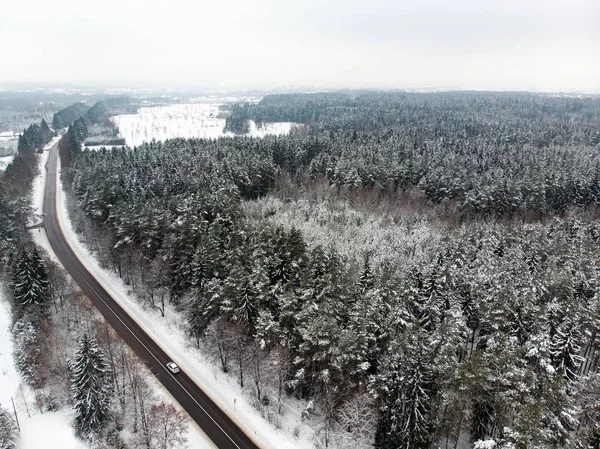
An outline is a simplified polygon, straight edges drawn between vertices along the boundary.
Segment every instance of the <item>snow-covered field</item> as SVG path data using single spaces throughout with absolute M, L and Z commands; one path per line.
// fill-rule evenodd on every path
M 223 102 L 179 104 L 165 106 L 140 108 L 137 114 L 114 115 L 111 119 L 119 129 L 120 136 L 125 138 L 127 145 L 132 147 L 153 139 L 162 140 L 178 137 L 189 138 L 216 138 L 232 134 L 222 132 L 225 125 L 225 119 L 219 117 L 219 107 Z M 267 124 L 263 127 L 259 128 L 251 121 L 249 135 L 256 137 L 262 137 L 267 134 L 284 134 L 289 132 L 294 123 L 277 123 Z
M 0 132 L 0 144 L 8 142 L 17 141 L 18 139 L 19 134 L 11 131 L 7 131 L 3 132 Z
M 87 447 L 84 442 L 76 438 L 72 426 L 73 414 L 71 410 L 65 408 L 56 412 L 42 412 L 36 407 L 34 393 L 22 380 L 14 366 L 12 356 L 13 346 L 10 336 L 9 328 L 11 320 L 9 305 L 4 293 L 4 286 L 0 283 L 0 406 L 13 414 L 12 399 L 14 401 L 21 430 L 18 445 L 18 449 L 37 449 L 41 448 L 54 449 L 86 449 Z
M 301 414 L 307 404 L 303 401 L 291 401 L 286 404 L 279 428 L 266 421 L 257 409 L 252 406 L 249 392 L 243 390 L 231 376 L 225 373 L 206 355 L 197 350 L 190 340 L 184 327 L 185 319 L 181 314 L 168 309 L 164 319 L 156 310 L 148 310 L 135 300 L 132 293 L 117 275 L 102 268 L 94 255 L 84 246 L 75 232 L 68 216 L 65 194 L 61 184 L 58 193 L 58 206 L 59 220 L 65 236 L 80 260 L 103 286 L 138 323 L 172 358 L 211 398 L 224 411 L 250 436 L 255 439 L 260 447 L 271 449 L 314 448 L 315 431 L 310 422 L 302 421 Z
M 140 108 L 137 114 L 118 115 L 111 118 L 119 129 L 120 134 L 126 141 L 129 146 L 136 146 L 145 141 L 149 141 L 153 139 L 160 140 L 177 137 L 192 138 L 190 137 L 216 138 L 223 135 L 222 131 L 226 121 L 216 117 L 219 113 L 219 104 L 198 103 L 196 104 L 180 104 L 156 107 Z
M 262 127 L 257 127 L 256 123 L 251 120 L 249 126 L 250 124 L 250 130 L 248 134 L 253 137 L 263 137 L 269 134 L 280 135 L 284 134 L 288 134 L 293 126 L 297 126 L 297 123 L 289 122 L 285 122 L 265 123 Z
M 6 168 L 13 159 L 15 157 L 11 155 L 11 156 L 0 157 L 0 170 L 2 170 L 6 169 Z
M 11 131 L 6 131 L 4 132 L 0 132 L 0 148 L 2 151 L 0 154 L 5 155 L 16 152 L 18 143 L 18 134 L 16 134 Z M 3 170 L 10 160 L 10 158 L 6 165 L 2 166 L 4 156 L 0 158 L 0 170 Z

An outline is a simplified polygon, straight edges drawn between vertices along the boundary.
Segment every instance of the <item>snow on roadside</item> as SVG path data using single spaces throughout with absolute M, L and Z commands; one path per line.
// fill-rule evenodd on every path
M 81 262 L 105 289 L 140 326 L 145 332 L 152 336 L 155 341 L 203 390 L 246 434 L 255 440 L 258 446 L 271 449 L 314 448 L 314 430 L 302 420 L 300 415 L 301 409 L 288 407 L 289 412 L 282 417 L 285 430 L 277 429 L 260 416 L 260 412 L 253 407 L 245 393 L 235 380 L 221 370 L 203 354 L 196 350 L 186 336 L 185 321 L 181 316 L 174 312 L 168 314 L 167 318 L 161 318 L 158 312 L 146 310 L 133 298 L 121 279 L 115 274 L 103 269 L 95 256 L 84 246 L 75 232 L 68 216 L 66 198 L 60 179 L 57 191 L 58 211 L 58 218 L 65 237 Z M 293 438 L 292 431 L 299 436 Z
M 183 411 L 188 416 L 187 427 L 188 425 L 187 440 L 187 445 L 189 449 L 215 449 L 217 448 L 200 427 L 187 414 L 176 400 L 156 378 L 150 372 L 147 368 L 143 368 L 147 375 L 146 376 L 146 380 L 161 401 L 170 403 L 175 406 L 178 410 Z
M 11 315 L 9 305 L 3 290 L 4 286 L 0 284 L 0 406 L 13 414 L 13 410 L 11 398 L 14 400 L 21 429 L 20 437 L 17 443 L 19 449 L 37 449 L 41 447 L 52 449 L 88 449 L 87 445 L 76 437 L 71 424 L 73 420 L 73 413 L 71 409 L 65 408 L 56 412 L 47 412 L 41 413 L 35 405 L 34 393 L 22 380 L 13 363 L 13 346 L 9 329 L 11 321 Z
M 12 363 L 12 356 L 13 346 L 10 331 L 11 315 L 8 300 L 5 296 L 4 287 L 0 283 L 0 406 L 8 410 L 12 410 L 12 406 L 10 402 L 10 396 L 14 394 L 17 390 L 21 380 Z
M 33 180 L 31 200 L 32 216 L 32 224 L 36 224 L 41 222 L 43 218 L 43 209 L 44 193 L 46 181 L 46 165 L 49 155 L 49 151 L 44 151 L 40 156 L 38 160 L 38 174 Z M 30 229 L 30 234 L 36 246 L 45 250 L 51 260 L 61 265 L 50 245 L 44 227 Z M 60 136 L 52 139 L 50 143 L 46 145 L 45 150 L 51 148 L 60 138 Z
M 44 146 L 44 150 L 48 150 L 50 149 L 61 139 L 62 135 L 59 135 L 52 138 L 51 141 Z

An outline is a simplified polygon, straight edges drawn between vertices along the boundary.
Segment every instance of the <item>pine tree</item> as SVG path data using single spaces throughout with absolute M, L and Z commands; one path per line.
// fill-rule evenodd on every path
M 68 364 L 70 373 L 75 413 L 75 424 L 77 432 L 84 437 L 89 437 L 102 429 L 108 416 L 111 396 L 112 384 L 110 368 L 104 354 L 95 341 L 84 334 L 81 339 L 78 350 Z
M 580 355 L 580 343 L 581 337 L 577 327 L 569 315 L 558 328 L 553 338 L 552 338 L 550 351 L 553 361 L 555 367 L 562 376 L 567 380 L 571 382 L 577 379 L 579 368 L 583 359 Z
M 43 145 L 49 142 L 52 138 L 53 134 L 49 127 L 47 123 L 43 118 L 40 124 L 40 138 L 41 142 L 39 142 Z
M 37 250 L 34 250 L 30 257 L 24 248 L 20 251 L 12 277 L 12 288 L 15 300 L 20 306 L 41 305 L 46 305 L 49 300 L 49 284 L 47 270 Z
M 364 256 L 363 267 L 357 286 L 359 293 L 363 293 L 372 288 L 375 282 L 370 263 L 370 254 Z
M 423 344 L 423 332 L 418 328 L 408 330 L 391 345 L 388 356 L 376 381 L 378 393 L 381 400 L 380 415 L 375 438 L 375 448 L 380 449 L 428 449 L 431 445 L 434 427 L 434 414 L 432 407 L 435 391 L 435 383 L 433 382 L 431 362 Z
M 22 375 L 25 380 L 31 384 L 35 385 L 36 381 L 36 375 L 38 375 L 38 367 L 40 351 L 39 344 L 37 337 L 38 331 L 37 327 L 25 317 L 23 317 L 15 322 L 12 329 L 12 337 L 14 345 L 14 354 L 15 366 Z
M 6 410 L 0 407 L 0 449 L 13 449 L 17 447 L 16 443 L 17 435 L 17 428 L 14 420 L 10 413 Z

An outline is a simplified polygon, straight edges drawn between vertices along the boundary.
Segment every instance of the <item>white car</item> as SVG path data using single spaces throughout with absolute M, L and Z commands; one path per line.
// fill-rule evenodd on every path
M 180 370 L 180 369 L 177 364 L 176 364 L 173 362 L 168 362 L 166 365 L 167 368 L 174 374 L 179 372 Z

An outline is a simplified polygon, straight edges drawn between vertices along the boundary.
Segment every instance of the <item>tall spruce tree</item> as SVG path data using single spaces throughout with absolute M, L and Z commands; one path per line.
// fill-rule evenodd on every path
M 17 435 L 17 428 L 15 424 L 14 420 L 11 415 L 6 409 L 0 408 L 0 449 L 13 449 L 17 447 L 16 443 Z
M 14 298 L 18 305 L 22 306 L 39 305 L 46 305 L 49 300 L 49 283 L 47 270 L 39 254 L 35 249 L 30 256 L 23 247 L 18 256 L 12 276 L 12 287 Z
M 112 374 L 108 363 L 103 352 L 98 346 L 96 341 L 83 334 L 78 349 L 68 364 L 71 380 L 75 413 L 75 424 L 77 432 L 84 437 L 89 437 L 101 430 L 108 416 L 112 386 Z

